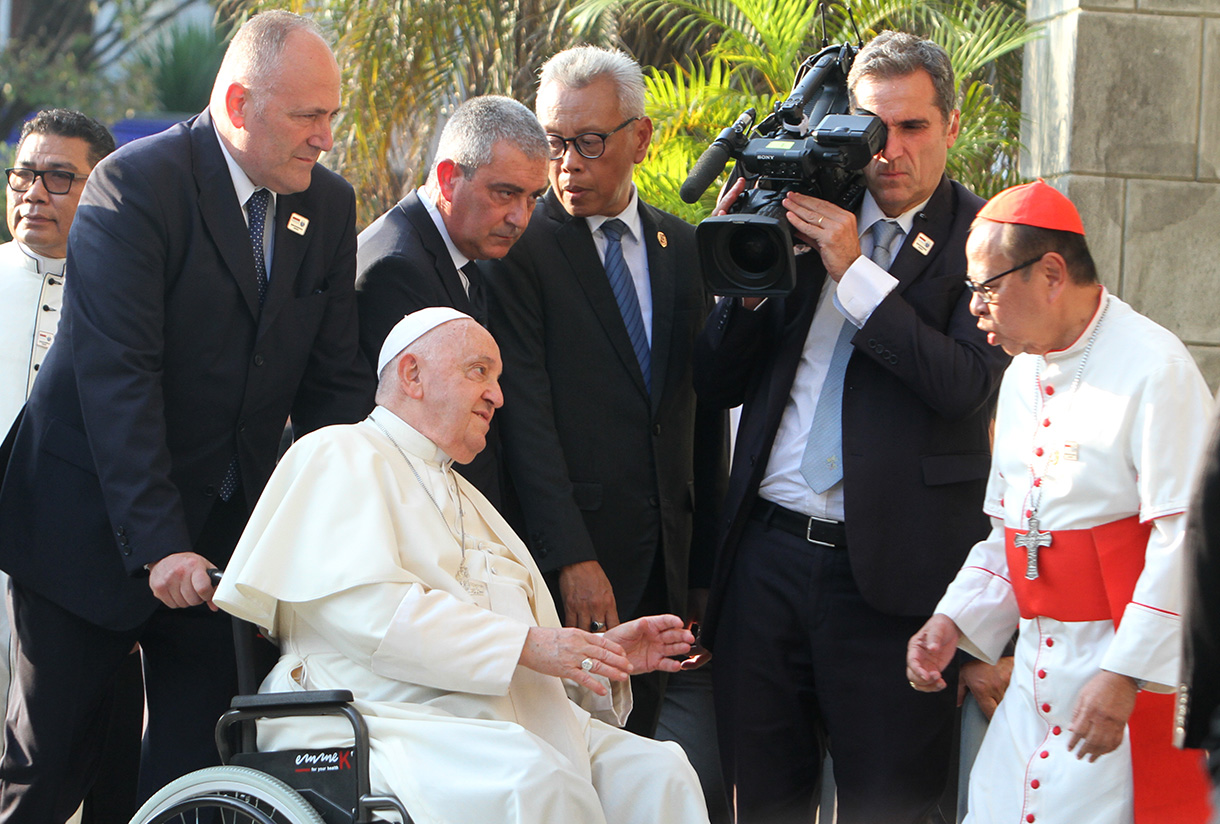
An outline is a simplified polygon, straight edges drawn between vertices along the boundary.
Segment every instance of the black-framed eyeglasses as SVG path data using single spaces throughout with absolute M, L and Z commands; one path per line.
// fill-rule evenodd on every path
M 568 138 L 555 134 L 547 133 L 547 139 L 550 150 L 550 160 L 558 160 L 563 158 L 566 153 L 569 144 L 574 144 L 578 153 L 586 159 L 597 159 L 604 153 L 606 139 L 640 118 L 636 116 L 628 119 L 612 130 L 605 133 L 587 132 Z
M 20 193 L 28 191 L 40 176 L 43 181 L 43 185 L 48 193 L 58 195 L 68 194 L 75 179 L 86 179 L 89 174 L 81 174 L 60 170 L 41 170 L 21 168 L 9 168 L 5 170 L 9 187 L 14 191 Z
M 974 295 L 980 296 L 985 303 L 993 303 L 995 299 L 995 291 L 988 285 L 1009 274 L 1016 272 L 1040 261 L 1044 255 L 1041 254 L 1035 257 L 1009 269 L 978 282 L 966 277 L 965 283 L 968 290 Z

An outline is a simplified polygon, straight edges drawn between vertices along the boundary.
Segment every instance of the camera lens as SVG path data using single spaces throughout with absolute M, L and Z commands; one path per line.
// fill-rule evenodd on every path
M 778 252 L 773 234 L 756 226 L 740 226 L 732 235 L 727 244 L 729 258 L 742 274 L 755 277 L 766 274 L 770 274 L 779 261 Z

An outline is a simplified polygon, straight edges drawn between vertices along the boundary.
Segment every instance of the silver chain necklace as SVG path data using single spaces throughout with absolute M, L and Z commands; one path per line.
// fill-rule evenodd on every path
M 1027 464 L 1030 476 L 1030 486 L 1026 533 L 1015 538 L 1014 544 L 1025 549 L 1027 554 L 1027 564 L 1025 576 L 1028 580 L 1035 580 L 1039 576 L 1037 565 L 1039 549 L 1051 546 L 1053 538 L 1050 532 L 1041 532 L 1038 514 L 1043 492 L 1042 484 L 1053 457 L 1048 455 L 1040 476 L 1035 469 L 1032 459 Z M 1099 317 L 1081 355 L 1081 359 L 1069 389 L 1063 416 L 1067 416 L 1073 405 L 1086 365 L 1110 304 L 1107 295 Z M 1035 407 L 1033 440 L 1036 441 L 1039 429 L 1042 425 L 1044 403 L 1041 385 L 1041 365 L 1044 360 L 1040 357 L 1036 364 L 1034 385 L 1037 401 Z
M 457 528 L 460 544 L 461 558 L 456 578 L 463 589 L 473 596 L 481 596 L 486 594 L 486 584 L 470 579 L 466 563 L 466 534 L 464 530 L 464 513 L 460 493 L 453 496 L 457 515 Z M 446 526 L 452 533 L 453 529 L 438 502 L 405 452 L 388 430 L 378 421 L 370 416 L 369 420 L 387 437 L 404 461 L 422 490 L 431 502 Z

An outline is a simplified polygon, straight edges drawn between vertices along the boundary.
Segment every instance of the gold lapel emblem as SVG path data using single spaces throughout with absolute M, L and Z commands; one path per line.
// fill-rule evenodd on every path
M 912 244 L 916 251 L 925 256 L 929 254 L 934 245 L 934 241 L 924 233 L 920 232 L 915 239 Z
M 661 231 L 657 231 L 657 239 L 659 243 L 662 248 L 666 248 L 668 243 L 666 235 Z
M 307 228 L 310 220 L 295 212 L 290 216 L 287 226 L 288 230 L 302 236 L 306 233 Z

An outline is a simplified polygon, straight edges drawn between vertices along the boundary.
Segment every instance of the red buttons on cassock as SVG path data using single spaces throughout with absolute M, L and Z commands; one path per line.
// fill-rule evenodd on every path
M 1053 638 L 1047 638 L 1046 641 L 1046 645 L 1049 647 L 1053 647 L 1054 643 Z
M 1039 478 L 1035 478 L 1033 481 L 1033 485 L 1036 487 L 1040 487 L 1042 482 L 1042 480 L 1039 476 Z
M 1054 726 L 1052 730 L 1053 735 L 1057 736 L 1061 734 L 1061 727 L 1058 726 Z
M 1049 418 L 1046 418 L 1042 423 L 1043 427 L 1048 427 L 1052 424 Z
M 1037 674 L 1040 679 L 1045 679 L 1047 674 L 1045 669 L 1041 669 L 1043 670 L 1039 670 Z
M 1026 816 L 1025 820 L 1031 824 L 1035 821 L 1035 816 L 1031 813 Z
M 1045 759 L 1049 757 L 1049 752 L 1047 751 L 1042 751 L 1039 756 L 1043 759 Z
M 1051 706 L 1047 703 L 1043 703 L 1041 708 L 1044 713 L 1049 713 L 1051 710 Z
M 1037 456 L 1041 457 L 1044 453 L 1044 451 L 1042 447 L 1037 447 L 1034 451 L 1036 456 Z
M 1038 789 L 1040 786 L 1040 781 L 1037 779 L 1033 779 L 1030 783 L 1031 789 Z
M 1032 517 L 1033 513 L 1032 510 L 1028 509 L 1025 512 L 1025 517 L 1028 518 Z
M 1047 386 L 1045 389 L 1046 394 L 1048 395 L 1052 395 L 1056 392 L 1055 391 L 1053 386 Z

